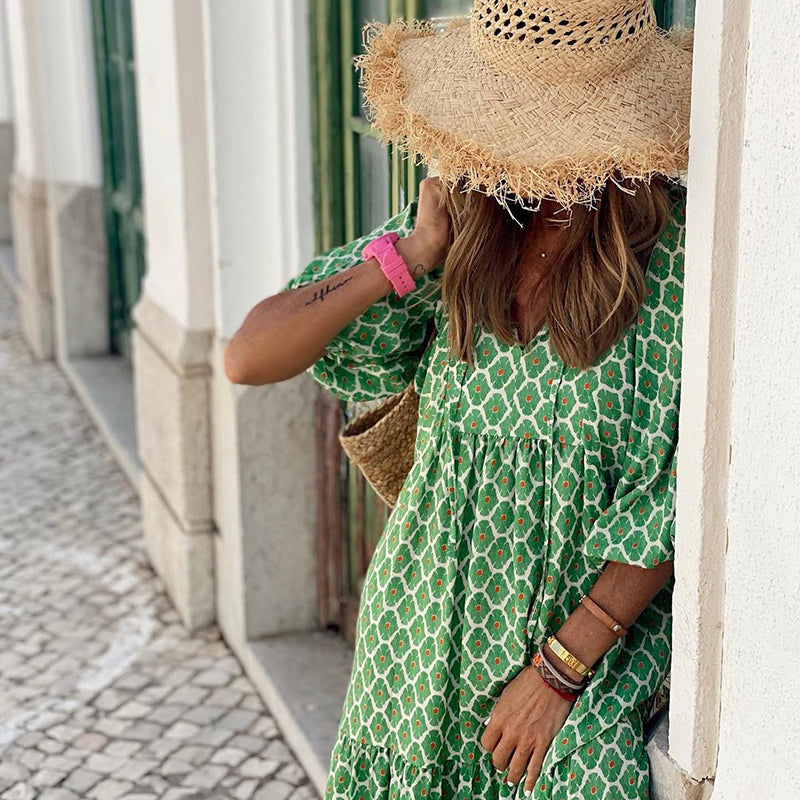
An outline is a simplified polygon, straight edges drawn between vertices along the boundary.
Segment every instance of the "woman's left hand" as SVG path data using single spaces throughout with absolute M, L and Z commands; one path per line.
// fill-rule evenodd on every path
M 563 725 L 571 709 L 572 702 L 560 696 L 550 688 L 534 667 L 526 666 L 505 686 L 495 705 L 479 743 L 492 754 L 492 764 L 501 772 L 508 768 L 507 781 L 516 785 L 527 771 L 524 789 L 526 793 L 532 791 L 538 778 L 545 754 L 555 735 Z

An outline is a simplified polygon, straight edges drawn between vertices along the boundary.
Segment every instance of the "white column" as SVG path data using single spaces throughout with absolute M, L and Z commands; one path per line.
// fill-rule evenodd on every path
M 41 74 L 40 43 L 38 21 L 38 3 L 25 0 L 5 0 L 6 19 L 11 65 L 11 83 L 15 106 L 15 121 L 18 140 L 15 153 L 15 172 L 31 179 L 43 179 L 45 175 L 45 155 Z
M 149 554 L 185 623 L 192 629 L 209 624 L 215 617 L 210 433 L 209 350 L 214 322 L 213 281 L 211 275 L 210 210 L 202 5 L 194 0 L 134 0 L 134 40 L 137 68 L 140 156 L 143 177 L 147 267 L 142 296 L 134 310 L 133 355 L 139 452 L 142 463 L 141 489 L 145 538 Z
M 0 0 L 0 242 L 9 242 L 11 238 L 11 222 L 9 201 L 10 183 L 13 166 L 14 150 L 13 95 L 11 79 L 10 45 L 7 26 L 6 0 Z
M 15 152 L 11 183 L 11 213 L 18 280 L 17 293 L 21 329 L 34 356 L 43 359 L 52 358 L 54 351 L 52 298 L 48 258 L 48 240 L 46 210 L 46 166 L 43 110 L 41 41 L 38 0 L 6 0 L 6 17 L 15 104 Z
M 58 4 L 40 1 L 41 43 L 45 132 L 45 154 L 48 165 L 48 179 L 59 183 L 96 187 L 102 186 L 102 166 L 91 14 L 89 4 L 83 0 L 59 0 Z
M 143 178 L 148 267 L 144 287 L 146 294 L 178 323 L 190 330 L 206 330 L 214 325 L 213 282 L 211 272 L 211 244 L 206 124 L 204 53 L 201 4 L 193 0 L 133 0 L 134 12 L 140 147 Z
M 739 237 L 728 532 L 725 567 L 725 610 L 719 759 L 714 797 L 726 800 L 796 797 L 800 780 L 797 750 L 797 725 L 794 699 L 800 695 L 800 677 L 794 667 L 800 655 L 800 549 L 797 545 L 800 502 L 800 428 L 797 424 L 797 344 L 800 339 L 800 272 L 800 228 L 797 217 L 797 186 L 800 181 L 800 53 L 797 46 L 800 6 L 778 0 L 751 3 L 739 218 Z
M 47 165 L 47 197 L 50 250 L 49 254 L 54 311 L 56 356 L 63 362 L 71 357 L 106 354 L 109 348 L 108 298 L 108 270 L 102 177 L 101 141 L 90 7 L 86 0 L 61 0 L 57 4 L 38 0 L 41 43 L 44 146 Z
M 13 109 L 14 109 L 10 55 L 9 49 L 10 45 L 8 31 L 7 0 L 0 0 L 0 46 L 3 50 L 0 54 L 0 123 L 12 122 L 14 116 Z
M 739 222 L 741 139 L 747 48 L 747 0 L 710 0 L 699 8 L 695 32 L 690 154 L 688 176 L 683 364 L 677 514 L 677 541 L 675 571 L 673 650 L 670 695 L 669 755 L 694 781 L 713 777 L 716 762 L 720 695 L 719 685 L 722 655 L 722 619 L 725 590 L 724 572 L 726 539 L 725 521 L 730 429 L 730 393 L 733 350 L 733 299 L 735 292 Z
M 220 531 L 217 554 L 218 606 L 221 624 L 231 642 L 282 631 L 312 628 L 315 624 L 314 509 L 315 452 L 313 406 L 317 391 L 307 376 L 269 387 L 234 387 L 227 381 L 222 366 L 222 347 L 253 305 L 275 291 L 313 255 L 313 197 L 308 73 L 307 2 L 283 3 L 276 0 L 215 0 L 205 3 L 210 75 L 214 214 L 214 243 L 218 338 L 214 356 L 214 440 L 215 518 Z
M 208 4 L 209 45 L 211 49 L 212 121 L 214 136 L 217 281 L 220 287 L 217 312 L 221 336 L 228 338 L 236 329 L 255 300 L 277 290 L 313 253 L 313 196 L 308 77 L 307 2 L 283 3 L 278 0 L 215 0 Z

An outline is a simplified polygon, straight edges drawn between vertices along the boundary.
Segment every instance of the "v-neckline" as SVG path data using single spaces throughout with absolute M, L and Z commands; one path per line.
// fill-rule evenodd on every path
M 516 351 L 518 351 L 524 355 L 528 353 L 540 340 L 545 339 L 549 333 L 547 323 L 543 323 L 537 332 L 524 345 L 517 343 L 512 344 L 511 347 Z M 519 337 L 518 327 L 513 325 L 513 330 L 516 336 Z

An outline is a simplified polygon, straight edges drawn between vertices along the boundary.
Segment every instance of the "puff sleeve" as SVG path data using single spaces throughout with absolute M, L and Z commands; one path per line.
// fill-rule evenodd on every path
M 330 342 L 323 356 L 306 370 L 340 400 L 369 401 L 398 392 L 413 378 L 421 358 L 429 321 L 433 318 L 440 293 L 438 288 L 442 265 L 438 265 L 433 271 L 417 280 L 417 289 L 401 298 L 392 291 L 343 328 Z M 413 231 L 418 202 L 414 199 L 400 212 L 364 236 L 318 255 L 284 286 L 285 291 L 329 278 L 361 262 L 363 247 L 372 239 L 386 232 L 395 231 L 403 238 Z
M 653 250 L 648 268 L 646 296 L 634 328 L 634 385 L 629 433 L 612 498 L 588 530 L 581 549 L 593 561 L 617 561 L 647 568 L 674 559 L 675 503 L 676 490 L 682 335 L 685 195 L 681 192 L 673 208 L 673 214 Z

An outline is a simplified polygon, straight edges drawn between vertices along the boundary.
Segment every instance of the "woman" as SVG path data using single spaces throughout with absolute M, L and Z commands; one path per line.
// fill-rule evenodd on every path
M 339 398 L 367 401 L 400 391 L 411 379 L 421 397 L 415 458 L 364 579 L 353 668 L 327 786 L 327 797 L 354 800 L 522 797 L 563 800 L 648 798 L 650 779 L 642 726 L 669 671 L 675 480 L 679 394 L 685 192 L 669 178 L 686 163 L 691 40 L 657 31 L 649 2 L 581 0 L 540 9 L 530 2 L 481 1 L 470 16 L 440 31 L 420 23 L 376 26 L 358 65 L 378 133 L 437 164 L 440 177 L 423 180 L 418 199 L 366 236 L 318 256 L 278 294 L 256 305 L 225 349 L 226 372 L 237 383 L 263 384 L 287 379 L 307 369 Z M 436 334 L 423 350 L 431 322 Z

